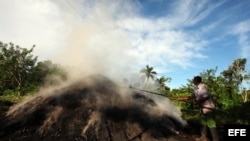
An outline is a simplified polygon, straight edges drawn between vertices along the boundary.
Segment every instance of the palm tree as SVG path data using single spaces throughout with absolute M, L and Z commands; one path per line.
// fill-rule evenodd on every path
M 147 88 L 149 80 L 151 79 L 154 80 L 155 79 L 157 74 L 156 71 L 155 72 L 153 67 L 149 67 L 149 65 L 146 65 L 146 68 L 141 69 L 141 71 L 140 72 L 144 75 L 142 76 L 145 82 L 146 82 L 145 87 L 146 88 Z
M 160 91 L 160 92 L 164 92 L 166 88 L 166 83 L 167 83 L 171 81 L 171 79 L 172 78 L 168 77 L 161 76 L 161 77 L 156 79 L 155 81 L 157 86 Z

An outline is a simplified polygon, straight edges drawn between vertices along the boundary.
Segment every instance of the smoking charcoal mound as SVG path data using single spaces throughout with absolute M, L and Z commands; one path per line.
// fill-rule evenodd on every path
M 166 113 L 162 113 L 154 100 L 144 94 L 132 90 L 128 88 L 121 91 L 118 85 L 113 82 L 109 79 L 101 75 L 91 75 L 76 83 L 55 90 L 50 94 L 39 95 L 19 105 L 15 105 L 7 112 L 7 116 L 4 121 L 2 121 L 0 138 L 3 140 L 9 140 L 22 141 L 26 140 L 39 141 L 41 140 L 46 141 L 58 140 L 63 141 L 115 141 L 161 141 L 168 140 L 173 136 L 178 136 L 178 131 L 184 127 L 181 121 Z

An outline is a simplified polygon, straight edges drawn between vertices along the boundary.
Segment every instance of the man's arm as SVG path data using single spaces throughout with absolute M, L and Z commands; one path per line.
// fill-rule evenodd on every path
M 186 101 L 191 99 L 191 96 L 187 96 L 187 97 L 178 98 L 175 100 L 180 101 Z

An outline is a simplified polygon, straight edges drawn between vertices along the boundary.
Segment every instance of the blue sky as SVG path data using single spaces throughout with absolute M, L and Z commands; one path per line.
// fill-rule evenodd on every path
M 128 78 L 133 83 L 138 72 L 148 64 L 154 67 L 159 76 L 171 77 L 172 81 L 167 84 L 170 88 L 177 88 L 187 83 L 187 79 L 191 79 L 196 75 L 208 69 L 218 67 L 218 73 L 226 69 L 236 58 L 248 58 L 247 67 L 248 71 L 250 67 L 250 0 L 138 0 L 62 0 L 58 1 L 40 0 L 0 0 L 0 40 L 6 43 L 12 42 L 21 46 L 29 48 L 34 44 L 36 45 L 34 52 L 40 60 L 44 60 L 49 59 L 70 66 L 77 66 L 86 71 L 96 73 L 101 72 L 115 78 Z

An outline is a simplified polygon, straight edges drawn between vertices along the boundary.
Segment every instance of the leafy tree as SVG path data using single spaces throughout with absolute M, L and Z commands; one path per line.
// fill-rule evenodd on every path
M 246 82 L 249 86 L 248 90 L 247 88 L 244 88 L 242 94 L 242 98 L 244 103 L 248 101 L 248 96 L 250 93 L 250 89 L 249 91 L 250 87 L 250 70 L 249 72 L 244 74 L 244 77 L 243 77 Z
M 30 49 L 23 48 L 16 46 L 12 43 L 6 44 L 0 42 L 0 94 L 8 94 L 17 93 L 19 97 L 22 94 L 26 94 L 35 90 L 47 81 L 48 85 L 56 84 L 62 80 L 67 79 L 66 75 L 67 75 L 63 68 L 59 64 L 54 64 L 49 60 L 41 62 L 37 62 L 37 57 L 32 56 L 32 52 L 35 46 Z
M 149 80 L 152 79 L 153 81 L 156 77 L 157 73 L 158 72 L 154 71 L 154 68 L 149 66 L 150 65 L 146 65 L 146 67 L 140 70 L 142 71 L 139 71 L 143 74 L 142 78 L 144 79 L 145 83 L 145 87 L 147 88 Z
M 223 71 L 222 74 L 225 78 L 227 83 L 226 85 L 227 87 L 227 91 L 229 95 L 230 98 L 233 99 L 233 95 L 237 93 L 241 93 L 239 92 L 242 91 L 243 87 L 242 88 L 243 76 L 244 76 L 243 74 L 245 71 L 245 65 L 247 60 L 244 58 L 240 58 L 235 60 L 234 60 L 232 65 L 229 66 L 228 69 Z
M 54 64 L 51 60 L 45 60 L 47 61 L 38 62 L 36 66 L 32 69 L 33 76 L 30 81 L 37 84 L 38 85 L 42 85 L 40 84 L 47 85 L 53 85 L 59 83 L 58 81 L 62 80 L 66 80 L 67 78 L 67 74 L 64 70 L 63 67 L 58 64 Z M 56 79 L 57 78 L 59 79 Z
M 217 87 L 217 82 L 216 84 L 217 76 L 216 78 L 217 67 L 214 69 L 208 69 L 204 71 L 201 73 L 200 74 L 201 78 L 202 76 L 202 81 L 208 85 L 210 89 L 211 92 L 214 92 Z
M 20 95 L 20 91 L 27 78 L 31 76 L 31 71 L 37 61 L 37 57 L 35 57 L 31 54 L 35 46 L 34 44 L 31 49 L 21 48 L 20 46 L 16 45 L 16 47 L 13 43 L 5 44 L 0 41 L 0 72 L 1 78 L 0 82 L 3 86 L 5 88 L 10 89 L 14 89 L 16 88 L 18 95 Z

